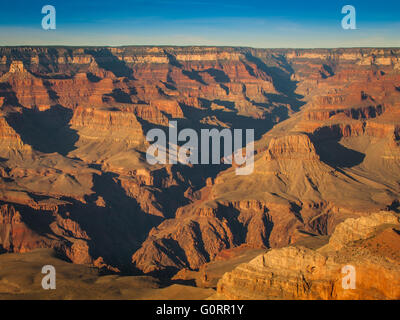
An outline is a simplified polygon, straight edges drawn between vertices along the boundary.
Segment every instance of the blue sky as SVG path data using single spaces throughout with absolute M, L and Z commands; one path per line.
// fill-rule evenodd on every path
M 184 1 L 178 0 L 49 0 L 2 0 L 0 15 L 0 45 L 184 45 L 202 45 L 272 47 L 297 47 L 301 48 L 326 47 L 400 46 L 400 1 L 386 0 L 377 1 L 365 0 L 300 0 L 296 1 L 282 0 L 240 0 L 188 0 Z M 53 5 L 56 9 L 57 29 L 46 31 L 41 28 L 41 7 L 48 4 Z M 341 8 L 348 3 L 356 8 L 357 30 L 344 30 L 341 26 L 342 15 Z

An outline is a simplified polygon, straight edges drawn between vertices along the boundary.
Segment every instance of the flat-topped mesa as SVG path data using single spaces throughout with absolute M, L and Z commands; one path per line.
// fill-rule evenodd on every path
M 133 113 L 126 112 L 119 110 L 114 110 L 93 108 L 77 107 L 70 122 L 72 128 L 76 129 L 81 133 L 80 136 L 84 139 L 93 139 L 101 141 L 106 139 L 118 142 L 124 142 L 130 145 L 136 145 L 140 143 L 144 140 L 143 133 L 141 125 Z
M 319 158 L 314 146 L 308 135 L 299 133 L 297 134 L 293 134 L 287 135 L 280 137 L 275 137 L 271 139 L 268 148 L 266 152 L 266 160 L 280 160 L 284 159 L 295 160 L 299 159 L 304 160 L 318 160 Z

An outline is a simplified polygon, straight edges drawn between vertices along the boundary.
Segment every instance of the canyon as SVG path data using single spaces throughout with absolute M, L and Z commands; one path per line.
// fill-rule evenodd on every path
M 106 274 L 125 274 L 152 279 L 195 282 L 200 290 L 216 289 L 216 296 L 231 299 L 272 298 L 313 299 L 400 298 L 390 283 L 398 274 L 399 260 L 390 252 L 371 251 L 370 246 L 393 247 L 399 241 L 395 220 L 400 209 L 400 48 L 312 49 L 264 49 L 221 47 L 0 47 L 0 256 L 33 254 L 39 250 L 53 250 L 57 256 L 75 265 L 94 268 Z M 145 137 L 150 129 L 160 129 L 167 133 L 169 121 L 176 121 L 179 129 L 189 128 L 199 133 L 203 129 L 254 129 L 254 171 L 248 175 L 236 175 L 236 165 L 218 164 L 151 164 L 146 161 L 146 151 L 150 144 Z M 338 289 L 338 271 L 343 260 L 361 267 L 360 276 L 364 278 L 378 270 L 382 271 L 382 287 L 350 293 Z M 392 227 L 369 237 L 356 235 L 363 232 L 357 219 L 376 219 L 375 227 L 389 222 Z M 305 274 L 305 280 L 299 280 L 310 262 L 317 267 L 317 273 Z M 206 270 L 216 267 L 218 275 L 205 277 Z M 305 284 L 316 283 L 305 290 L 294 289 Z M 318 248 L 308 245 L 319 241 L 325 243 Z M 260 289 L 256 283 L 271 283 Z M 352 238 L 358 245 L 343 242 Z M 359 260 L 350 253 L 360 252 Z M 290 267 L 290 261 L 297 261 L 296 267 Z M 282 269 L 275 276 L 268 275 Z

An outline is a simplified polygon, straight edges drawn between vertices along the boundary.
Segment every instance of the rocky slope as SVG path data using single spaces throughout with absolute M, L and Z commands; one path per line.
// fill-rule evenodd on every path
M 303 239 L 306 234 L 328 235 L 346 218 L 364 216 L 381 209 L 397 210 L 399 197 L 400 53 L 398 49 L 267 50 L 246 48 L 176 47 L 64 48 L 0 47 L 0 216 L 0 251 L 21 252 L 50 246 L 75 263 L 103 266 L 110 269 L 151 273 L 174 273 L 183 268 L 194 270 L 213 259 L 223 250 L 245 245 L 256 248 L 282 247 Z M 144 157 L 148 144 L 144 136 L 152 127 L 167 130 L 169 120 L 177 120 L 179 129 L 226 128 L 255 129 L 256 151 L 254 172 L 247 176 L 237 176 L 234 169 L 223 165 L 149 165 Z
M 249 244 L 261 247 L 281 247 L 299 240 L 306 234 L 330 235 L 337 224 L 349 217 L 363 216 L 380 209 L 391 208 L 397 210 L 399 194 L 399 160 L 398 133 L 399 116 L 398 111 L 400 95 L 399 86 L 398 60 L 395 50 L 343 50 L 277 51 L 275 58 L 279 57 L 280 66 L 290 71 L 290 80 L 285 80 L 281 71 L 269 67 L 266 61 L 268 54 L 260 49 L 250 58 L 276 77 L 274 84 L 284 95 L 266 95 L 272 99 L 290 102 L 292 107 L 301 107 L 286 120 L 276 125 L 257 141 L 254 172 L 247 176 L 238 176 L 233 168 L 223 171 L 198 193 L 194 202 L 178 210 L 174 222 L 164 222 L 154 230 L 132 259 L 140 267 L 150 260 L 152 266 L 166 267 L 163 261 L 165 255 L 173 256 L 175 252 L 188 252 L 181 246 L 167 250 L 162 244 L 164 240 L 172 239 L 179 244 L 193 238 L 189 233 L 184 233 L 178 238 L 179 230 L 190 227 L 193 220 L 199 223 L 200 229 L 207 228 L 208 221 L 217 217 L 222 221 L 227 221 L 234 232 L 234 245 Z M 215 256 L 215 252 L 203 246 L 202 256 L 206 259 Z M 187 261 L 185 267 L 198 268 L 199 264 Z M 367 59 L 368 54 L 375 56 L 375 60 Z M 231 243 L 227 241 L 223 248 L 231 247 Z M 208 216 L 211 211 L 211 217 L 206 219 L 199 217 Z M 172 266 L 181 267 L 170 262 Z M 299 101 L 301 93 L 304 97 Z
M 400 224 L 399 215 L 389 212 L 380 212 L 367 217 L 346 220 L 337 226 L 330 239 L 328 244 L 315 250 L 300 246 L 291 246 L 279 249 L 273 249 L 238 267 L 231 272 L 225 274 L 218 283 L 218 294 L 213 298 L 238 299 L 400 299 L 400 257 L 399 253 L 400 235 Z M 341 284 L 348 271 L 342 273 L 342 268 L 351 265 L 355 271 L 355 288 L 349 288 Z

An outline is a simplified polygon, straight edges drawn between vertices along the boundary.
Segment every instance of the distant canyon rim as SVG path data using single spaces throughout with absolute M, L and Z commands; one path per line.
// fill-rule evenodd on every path
M 339 264 L 320 262 L 335 256 L 331 251 L 346 253 L 330 242 L 328 253 L 293 251 L 297 244 L 329 239 L 339 225 L 385 212 L 398 215 L 400 201 L 400 48 L 298 49 L 261 49 L 234 47 L 129 46 L 125 47 L 24 47 L 0 47 L 0 253 L 26 253 L 37 249 L 52 248 L 61 258 L 75 264 L 95 267 L 105 272 L 138 275 L 151 275 L 164 280 L 179 275 L 182 279 L 216 261 L 229 260 L 237 250 L 264 250 L 270 262 L 251 264 L 224 276 L 218 286 L 213 285 L 224 298 L 260 298 L 264 294 L 278 297 L 278 290 L 260 291 L 248 283 L 257 272 L 270 272 L 279 262 L 274 255 L 278 249 L 289 259 L 309 259 L 328 267 L 336 268 Z M 236 175 L 237 165 L 226 163 L 221 155 L 219 163 L 194 165 L 190 163 L 147 163 L 146 154 L 150 144 L 145 135 L 154 128 L 168 133 L 170 122 L 176 121 L 180 128 L 189 128 L 200 137 L 202 129 L 254 130 L 254 160 L 252 173 L 245 175 Z M 376 241 L 359 238 L 369 249 L 377 243 L 389 246 L 385 259 L 398 266 L 398 256 L 389 258 L 391 241 L 399 235 L 396 231 L 381 234 L 375 230 Z M 330 290 L 328 285 L 299 294 L 298 298 L 319 298 L 352 297 Z M 389 223 L 396 230 L 395 218 L 379 217 L 371 222 L 375 227 Z M 365 297 L 397 297 L 393 290 L 381 287 L 381 295 L 371 293 Z M 365 254 L 371 265 L 383 267 L 384 263 Z M 283 297 L 296 298 L 290 288 L 282 284 L 288 291 Z M 287 276 L 297 277 L 299 271 L 291 270 Z M 315 282 L 325 273 L 313 274 Z M 332 272 L 328 280 L 336 283 Z

